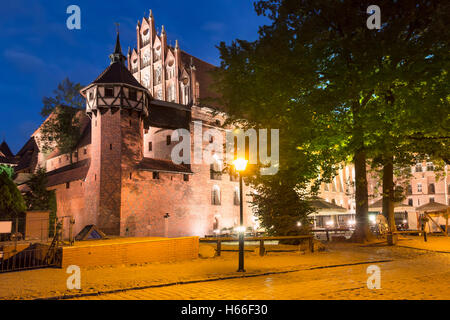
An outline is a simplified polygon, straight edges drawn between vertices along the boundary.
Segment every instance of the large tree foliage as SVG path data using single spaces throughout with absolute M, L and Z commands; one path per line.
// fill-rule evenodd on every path
M 23 198 L 20 192 L 15 184 L 6 172 L 2 171 L 0 174 L 0 219 L 7 219 L 15 217 L 26 210 L 26 206 Z
M 42 116 L 48 117 L 41 128 L 41 141 L 45 150 L 49 151 L 57 147 L 61 153 L 69 153 L 71 163 L 72 161 L 72 154 L 81 136 L 79 111 L 84 108 L 84 99 L 80 93 L 82 86 L 78 83 L 73 83 L 67 78 L 60 83 L 55 91 L 53 97 L 43 97 L 43 103 L 44 105 L 41 112 Z
M 412 139 L 429 134 L 433 119 L 431 106 L 437 102 L 441 111 L 448 106 L 446 72 L 448 61 L 448 31 L 445 18 L 449 16 L 449 4 L 444 1 L 380 1 L 382 25 L 380 30 L 369 30 L 366 25 L 367 9 L 372 3 L 368 1 L 286 0 L 257 1 L 255 6 L 258 14 L 266 15 L 273 23 L 260 28 L 260 38 L 254 42 L 237 40 L 228 46 L 222 42 L 220 48 L 222 63 L 218 76 L 218 88 L 222 94 L 222 103 L 235 120 L 245 118 L 255 127 L 281 128 L 280 157 L 285 157 L 292 174 L 299 177 L 316 176 L 319 165 L 323 171 L 321 176 L 327 178 L 340 161 L 353 161 L 355 166 L 356 206 L 356 225 L 355 240 L 364 240 L 369 237 L 368 218 L 367 159 L 377 157 L 386 150 L 390 159 L 399 140 Z M 394 137 L 379 129 L 390 125 Z M 432 87 L 435 94 L 426 93 Z M 422 107 L 427 108 L 424 116 Z
M 308 216 L 313 210 L 308 203 L 308 195 L 304 194 L 302 189 L 290 178 L 283 179 L 285 174 L 290 174 L 287 172 L 282 172 L 276 175 L 263 177 L 257 179 L 260 183 L 254 184 L 254 191 L 252 204 L 255 214 L 261 225 L 269 234 L 278 236 L 293 235 L 309 232 L 310 220 Z
M 49 211 L 49 225 L 50 235 L 53 235 L 54 226 L 56 218 L 56 196 L 54 190 L 47 190 L 47 180 L 46 170 L 43 168 L 39 168 L 30 178 L 27 183 L 29 190 L 24 197 L 28 210 L 42 211 Z

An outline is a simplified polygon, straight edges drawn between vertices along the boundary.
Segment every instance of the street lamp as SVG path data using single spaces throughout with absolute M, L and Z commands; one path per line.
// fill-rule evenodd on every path
M 234 166 L 239 175 L 239 179 L 240 213 L 239 239 L 239 266 L 237 272 L 245 272 L 244 265 L 244 242 L 245 228 L 243 224 L 243 191 L 242 172 L 245 171 L 248 161 L 239 157 L 238 159 L 234 160 L 233 163 Z

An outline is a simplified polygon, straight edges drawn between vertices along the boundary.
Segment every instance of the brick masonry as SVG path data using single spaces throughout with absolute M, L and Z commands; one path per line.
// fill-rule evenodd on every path
M 101 240 L 98 244 L 92 243 L 84 245 L 79 244 L 75 247 L 63 247 L 63 254 L 62 269 L 70 265 L 76 265 L 80 267 L 128 264 L 136 264 L 156 262 L 173 262 L 194 259 L 198 258 L 198 252 L 199 244 L 198 237 L 183 237 L 184 238 L 161 239 L 163 238 L 147 239 L 129 239 L 126 241 L 121 241 L 109 243 Z

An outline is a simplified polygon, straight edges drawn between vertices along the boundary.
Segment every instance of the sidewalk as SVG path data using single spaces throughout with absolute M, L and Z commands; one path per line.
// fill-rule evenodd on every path
M 69 276 L 64 269 L 43 269 L 11 273 L 0 274 L 0 299 L 30 299 L 60 297 L 81 294 L 89 294 L 102 293 L 111 291 L 165 284 L 242 276 L 242 273 L 237 273 L 237 252 L 223 252 L 223 256 L 210 259 L 197 259 L 189 261 L 174 263 L 156 263 L 141 265 L 81 268 L 81 290 L 67 290 L 66 281 Z M 344 264 L 365 263 L 389 259 L 411 259 L 418 255 L 424 255 L 422 251 L 395 247 L 372 248 L 364 247 L 354 244 L 330 244 L 327 251 L 310 254 L 302 254 L 291 252 L 269 253 L 264 257 L 260 257 L 254 253 L 246 252 L 245 266 L 247 275 L 252 275 L 290 271 Z

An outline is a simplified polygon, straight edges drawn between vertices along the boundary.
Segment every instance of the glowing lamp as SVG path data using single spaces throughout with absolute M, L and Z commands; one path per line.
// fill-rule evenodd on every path
M 238 172 L 241 172 L 245 170 L 248 162 L 248 160 L 241 158 L 239 158 L 235 160 L 234 159 L 233 164 L 235 168 Z

